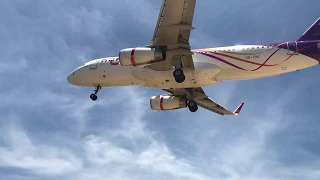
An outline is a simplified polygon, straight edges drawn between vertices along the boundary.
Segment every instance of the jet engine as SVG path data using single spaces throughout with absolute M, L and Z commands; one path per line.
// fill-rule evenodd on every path
M 162 50 L 157 48 L 139 47 L 137 48 L 130 48 L 124 49 L 119 52 L 119 60 L 121 65 L 124 66 L 133 67 L 150 65 L 151 64 L 157 62 L 165 61 L 166 57 L 166 52 Z
M 153 110 L 162 110 L 160 111 L 169 110 L 173 110 L 187 107 L 187 100 L 185 96 L 181 96 L 165 95 L 157 95 L 159 96 L 154 96 L 150 98 L 150 105 Z

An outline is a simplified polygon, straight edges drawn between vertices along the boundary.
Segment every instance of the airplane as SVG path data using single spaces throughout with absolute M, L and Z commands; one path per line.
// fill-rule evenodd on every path
M 154 32 L 150 45 L 121 49 L 118 57 L 108 57 L 92 60 L 77 68 L 66 78 L 70 84 L 82 87 L 90 87 L 94 88 L 94 93 L 89 96 L 93 101 L 97 101 L 97 94 L 102 87 L 139 86 L 163 90 L 167 94 L 154 96 L 150 98 L 150 105 L 151 109 L 161 111 L 173 110 L 188 107 L 191 112 L 196 112 L 199 106 L 218 114 L 223 115 L 238 115 L 244 104 L 243 102 L 235 111 L 228 110 L 207 96 L 201 87 L 213 85 L 224 81 L 233 80 L 247 80 L 268 77 L 300 70 L 314 66 L 320 63 L 320 18 L 298 39 L 294 41 L 275 43 L 241 45 L 224 47 L 197 49 L 192 50 L 189 42 L 191 30 L 195 29 L 192 25 L 194 12 L 196 4 L 196 0 L 163 0 Z

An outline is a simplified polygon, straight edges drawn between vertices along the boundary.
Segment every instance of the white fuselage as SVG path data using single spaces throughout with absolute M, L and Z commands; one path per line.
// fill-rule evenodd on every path
M 92 87 L 99 85 L 102 87 L 125 86 L 130 86 L 137 85 L 146 87 L 163 89 L 172 88 L 186 88 L 208 86 L 226 80 L 245 80 L 266 77 L 290 72 L 317 65 L 318 61 L 302 54 L 294 54 L 294 52 L 271 46 L 249 45 L 243 46 L 235 46 L 207 49 L 193 50 L 193 58 L 195 70 L 188 68 L 183 68 L 186 79 L 183 83 L 177 83 L 172 74 L 173 70 L 165 71 L 155 71 L 146 67 L 124 67 L 119 62 L 118 57 L 103 58 L 91 61 L 73 71 L 68 77 L 68 81 L 72 84 L 84 87 Z

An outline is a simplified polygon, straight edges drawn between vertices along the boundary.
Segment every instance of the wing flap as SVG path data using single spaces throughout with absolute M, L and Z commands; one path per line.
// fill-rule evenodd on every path
M 213 100 L 207 96 L 201 87 L 197 87 L 199 88 L 194 88 L 192 89 L 193 93 L 194 97 L 193 97 L 195 102 L 196 100 L 197 105 L 203 108 L 218 114 L 221 115 L 239 115 L 240 112 L 244 105 L 244 103 L 241 104 L 236 110 L 232 112 L 233 111 L 228 110 L 224 107 Z M 165 91 L 173 95 L 185 95 L 189 100 L 191 97 L 189 93 L 189 92 L 191 89 L 187 89 L 180 88 L 176 89 L 162 89 Z
M 195 99 L 196 103 L 197 101 L 198 106 L 202 107 L 213 112 L 217 113 L 221 115 L 234 115 L 234 113 L 228 110 L 222 106 L 211 99 L 209 98 L 202 98 L 200 99 Z

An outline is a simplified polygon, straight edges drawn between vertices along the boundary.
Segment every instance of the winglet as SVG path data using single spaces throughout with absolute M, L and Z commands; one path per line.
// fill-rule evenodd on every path
M 241 110 L 244 105 L 244 103 L 243 103 L 232 113 L 235 115 L 239 115 L 239 114 Z

